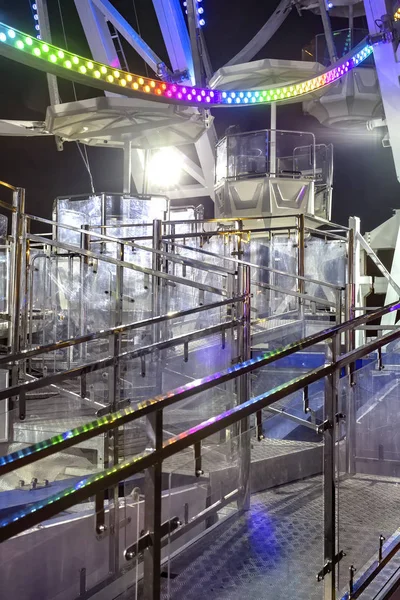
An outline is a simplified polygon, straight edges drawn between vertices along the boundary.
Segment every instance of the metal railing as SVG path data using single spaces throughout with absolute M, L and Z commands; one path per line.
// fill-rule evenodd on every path
M 157 494 L 161 494 L 160 480 L 162 462 L 186 448 L 195 447 L 211 435 L 235 424 L 241 424 L 242 433 L 249 429 L 248 418 L 277 401 L 322 379 L 326 381 L 324 408 L 325 420 L 318 428 L 324 439 L 324 485 L 325 565 L 336 565 L 335 530 L 335 449 L 339 424 L 337 394 L 339 377 L 343 368 L 350 370 L 355 361 L 399 338 L 399 332 L 395 331 L 363 347 L 341 355 L 341 337 L 344 332 L 350 331 L 400 307 L 400 303 L 395 303 L 378 311 L 339 325 L 275 352 L 267 353 L 260 357 L 246 361 L 140 404 L 106 416 L 99 420 L 4 457 L 0 459 L 0 476 L 94 437 L 117 428 L 145 415 L 154 424 L 154 446 L 143 453 L 97 474 L 82 479 L 73 486 L 43 501 L 34 503 L 23 510 L 16 511 L 0 522 L 0 540 L 3 541 L 91 497 L 144 470 L 152 470 L 153 492 L 156 497 L 147 508 L 152 519 L 151 538 L 151 567 L 145 559 L 145 586 L 152 591 L 147 597 L 157 598 L 159 593 L 160 555 L 162 543 L 161 517 L 154 512 L 157 502 Z M 308 347 L 329 340 L 330 357 L 324 365 L 254 398 L 246 399 L 241 396 L 239 405 L 163 442 L 162 437 L 163 409 L 229 380 L 240 378 L 246 385 L 246 375 L 261 367 Z M 248 500 L 249 453 L 246 449 L 241 458 L 241 485 L 239 490 L 240 506 L 246 508 Z M 335 568 L 327 568 L 324 573 L 325 599 L 333 600 L 335 592 Z M 248 346 L 249 297 L 244 303 L 242 347 L 245 353 Z M 28 384 L 20 384 L 0 393 L 0 398 L 22 395 Z M 13 363 L 21 360 L 21 354 L 2 358 Z M 111 361 L 116 366 L 120 357 L 116 355 Z M 201 464 L 201 451 L 196 450 Z M 349 428 L 352 420 L 348 414 Z
M 0 391 L 0 400 L 12 399 L 19 419 L 24 420 L 26 412 L 27 392 L 41 390 L 74 379 L 80 381 L 80 391 L 76 396 L 81 402 L 90 401 L 99 418 L 0 458 L 0 477 L 82 443 L 109 434 L 114 441 L 119 428 L 145 417 L 149 443 L 144 452 L 122 461 L 115 455 L 108 468 L 78 480 L 74 485 L 20 510 L 13 511 L 0 521 L 0 541 L 4 541 L 92 497 L 96 498 L 96 519 L 104 519 L 105 491 L 114 502 L 110 509 L 110 520 L 118 520 L 118 484 L 136 474 L 145 472 L 145 534 L 124 550 L 128 563 L 140 550 L 144 556 L 144 580 L 146 600 L 158 600 L 160 596 L 160 566 L 166 531 L 173 526 L 175 539 L 192 527 L 235 500 L 240 510 L 249 509 L 250 437 L 250 417 L 256 416 L 255 432 L 258 439 L 262 439 L 262 413 L 264 409 L 309 427 L 324 437 L 324 565 L 321 576 L 324 580 L 324 600 L 332 600 L 335 596 L 336 554 L 335 451 L 343 418 L 339 411 L 338 382 L 344 368 L 350 382 L 356 361 L 400 338 L 400 333 L 397 329 L 360 348 L 354 349 L 352 342 L 356 328 L 369 327 L 370 322 L 400 308 L 399 302 L 334 326 L 275 351 L 264 353 L 255 359 L 250 357 L 251 303 L 251 269 L 262 271 L 264 267 L 239 258 L 222 257 L 230 266 L 206 265 L 200 260 L 162 250 L 162 244 L 191 236 L 234 235 L 237 255 L 245 260 L 243 228 L 241 222 L 233 222 L 234 229 L 226 227 L 223 231 L 201 232 L 193 231 L 188 235 L 163 232 L 160 220 L 152 224 L 151 246 L 69 226 L 61 225 L 81 234 L 81 245 L 77 246 L 29 233 L 30 221 L 54 225 L 52 221 L 27 215 L 21 209 L 21 199 L 15 189 L 12 255 L 14 259 L 11 332 L 14 346 L 9 355 L 0 357 L 0 366 L 10 368 L 12 375 L 10 387 Z M 77 256 L 82 265 L 88 258 L 115 266 L 118 277 L 115 306 L 116 324 L 101 331 L 80 333 L 77 337 L 30 348 L 21 321 L 19 307 L 26 308 L 27 278 L 29 250 L 33 244 L 49 249 Z M 196 461 L 196 473 L 201 471 L 202 443 L 213 435 L 233 427 L 240 431 L 239 486 L 201 512 L 189 524 L 161 523 L 162 465 L 165 460 L 192 446 Z M 143 361 L 145 356 L 173 346 L 182 346 L 186 357 L 189 342 L 218 334 L 222 344 L 227 330 L 235 331 L 233 337 L 237 362 L 232 366 L 206 376 L 132 406 L 120 401 L 117 384 L 120 365 L 127 361 Z M 164 436 L 164 411 L 208 390 L 229 382 L 236 382 L 237 398 L 236 405 L 175 435 Z M 250 393 L 249 374 L 317 344 L 325 344 L 328 353 L 324 364 L 254 397 Z M 211 310 L 227 308 L 223 322 L 166 339 L 155 334 L 149 345 L 122 350 L 121 336 L 145 327 L 154 332 L 162 325 Z M 145 274 L 156 284 L 151 318 L 125 324 L 121 322 L 123 269 Z M 108 341 L 108 352 L 96 361 L 85 358 L 72 367 L 35 379 L 27 373 L 26 365 L 34 358 L 101 340 Z M 325 381 L 324 420 L 320 423 L 299 418 L 271 405 L 320 381 Z M 216 294 L 221 300 L 172 313 L 163 310 L 158 298 L 157 286 L 162 281 Z M 224 288 L 206 284 L 164 270 L 163 262 L 179 264 L 184 268 L 203 270 L 233 280 Z M 270 273 L 286 276 L 296 281 L 300 290 L 293 293 L 299 301 L 309 301 L 304 285 L 308 280 L 304 274 L 304 217 L 297 217 L 300 234 L 298 273 L 290 274 L 269 268 Z M 108 372 L 109 402 L 105 404 L 86 397 L 86 375 L 104 370 Z M 152 267 L 137 265 L 124 259 L 126 248 L 149 252 Z M 345 441 L 348 457 L 353 455 L 355 414 L 347 414 Z M 91 250 L 88 241 L 93 238 L 116 247 L 116 257 Z M 205 257 L 213 254 L 200 248 L 194 249 L 184 243 L 174 246 L 190 249 Z M 342 291 L 339 286 L 311 280 L 337 293 Z M 123 572 L 115 561 L 113 577 L 117 578 Z M 348 299 L 346 313 L 351 316 L 355 310 Z M 328 231 L 326 235 L 337 237 L 337 231 Z M 117 552 L 118 544 L 113 533 L 115 544 L 113 552 Z M 351 272 L 348 287 L 351 292 Z

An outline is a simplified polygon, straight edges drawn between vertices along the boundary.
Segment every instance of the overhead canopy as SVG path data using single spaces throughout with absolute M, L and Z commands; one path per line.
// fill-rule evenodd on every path
M 52 106 L 47 109 L 46 122 L 46 129 L 55 135 L 70 141 L 80 141 L 90 145 L 106 145 L 113 147 L 123 147 L 126 142 L 131 142 L 132 147 L 147 149 L 168 146 L 178 146 L 190 143 L 196 142 L 205 130 L 204 119 L 196 108 L 188 107 L 181 107 L 130 98 L 118 97 L 100 97 L 98 98 Z

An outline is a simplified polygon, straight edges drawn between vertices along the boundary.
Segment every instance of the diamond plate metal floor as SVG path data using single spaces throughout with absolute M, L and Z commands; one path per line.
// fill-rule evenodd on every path
M 316 477 L 281 486 L 253 495 L 250 511 L 230 518 L 172 560 L 169 569 L 169 576 L 162 579 L 162 600 L 260 600 L 322 600 L 324 584 L 316 582 L 316 575 L 323 565 L 322 490 L 322 477 Z M 398 508 L 400 500 L 400 485 L 397 479 L 355 476 L 341 481 L 339 494 L 340 508 L 339 530 L 340 534 L 339 547 L 347 554 L 340 564 L 340 589 L 347 585 L 349 566 L 354 563 L 359 575 L 370 558 L 377 556 L 379 533 L 388 538 L 399 526 Z M 119 600 L 134 600 L 142 598 L 142 590 L 138 589 L 138 595 L 132 590 L 125 593 Z M 370 593 L 365 598 L 376 597 Z

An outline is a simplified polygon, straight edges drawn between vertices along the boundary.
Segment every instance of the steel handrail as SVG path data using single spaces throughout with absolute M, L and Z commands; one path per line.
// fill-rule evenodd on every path
M 270 351 L 250 360 L 235 365 L 221 371 L 191 382 L 183 386 L 140 403 L 135 407 L 129 407 L 77 428 L 73 429 L 11 454 L 0 458 L 0 476 L 45 457 L 56 453 L 64 449 L 135 420 L 157 410 L 161 410 L 171 405 L 265 366 L 299 351 L 331 338 L 335 335 L 363 324 L 388 312 L 400 309 L 400 301 L 387 306 L 372 315 L 364 315 L 307 337 L 301 341 L 290 344 L 277 351 Z M 0 400 L 12 396 L 18 395 L 21 390 L 26 389 L 27 383 L 0 392 Z M 70 378 L 85 372 L 85 366 L 70 371 Z M 113 358 L 102 359 L 107 362 L 106 366 L 113 364 Z M 31 389 L 37 389 L 41 386 L 34 381 Z M 380 341 L 386 338 L 379 338 L 377 347 L 381 347 Z M 389 335 L 397 335 L 397 332 Z
M 259 265 L 246 261 L 239 260 L 232 257 L 222 256 L 219 255 L 203 248 L 196 248 L 178 243 L 174 243 L 174 247 L 185 249 L 194 252 L 196 252 L 214 257 L 220 260 L 226 260 L 230 262 L 239 263 L 252 268 L 298 280 L 304 281 L 310 283 L 312 283 L 338 291 L 344 291 L 344 287 L 315 279 L 290 273 Z M 164 240 L 163 238 L 163 243 L 168 243 Z
M 349 365 L 359 358 L 365 356 L 400 337 L 398 333 L 391 333 L 361 348 L 351 352 L 341 357 L 335 362 L 326 364 L 245 402 L 203 422 L 180 434 L 174 436 L 165 442 L 160 450 L 147 451 L 102 472 L 83 478 L 73 486 L 43 500 L 32 504 L 25 508 L 14 512 L 0 522 L 0 543 L 54 516 L 140 472 L 162 462 L 181 451 L 190 447 L 263 409 L 287 396 L 316 382 L 338 370 Z
M 82 479 L 74 485 L 44 500 L 32 504 L 25 509 L 14 512 L 0 522 L 0 543 L 73 506 L 89 498 L 103 489 L 107 489 L 157 463 L 165 460 L 180 451 L 192 446 L 195 438 L 200 441 L 225 428 L 262 409 L 302 387 L 310 385 L 332 371 L 332 364 L 324 366 L 265 393 L 204 422 L 166 441 L 160 451 L 155 450 L 147 451 L 102 472 Z
M 12 190 L 13 191 L 17 191 L 18 188 L 6 182 L 2 181 L 0 181 L 0 186 L 5 187 Z
M 38 217 L 26 214 L 24 216 L 30 219 L 42 222 L 80 234 L 98 238 L 98 243 L 113 243 L 129 247 L 146 251 L 152 254 L 159 254 L 166 258 L 169 260 L 182 263 L 183 261 L 188 266 L 209 272 L 215 270 L 214 265 L 208 265 L 197 261 L 197 264 L 192 264 L 196 261 L 183 257 L 178 258 L 175 256 L 164 253 L 151 247 L 140 245 L 129 239 L 122 239 L 100 233 L 91 232 L 91 230 L 82 229 L 74 226 L 68 225 Z M 221 267 L 218 271 L 225 273 L 231 274 L 230 271 Z M 143 236 L 138 239 L 152 239 L 152 236 Z M 80 253 L 80 248 L 76 245 L 76 252 Z M 101 259 L 106 260 L 102 253 Z M 104 228 L 103 226 L 99 226 L 99 228 Z M 59 242 L 64 244 L 64 242 Z
M 198 313 L 223 307 L 245 301 L 245 296 L 239 296 L 237 297 L 224 300 L 215 303 L 198 306 L 194 308 L 170 313 L 135 322 L 113 327 L 111 328 L 61 341 L 20 351 L 16 354 L 0 356 L 0 365 L 4 365 L 14 363 L 43 354 L 68 348 L 74 346 L 100 339 L 108 338 L 112 335 L 118 335 L 133 330 L 160 324 L 166 322 L 179 318 L 183 318 Z
M 101 254 L 96 253 L 90 250 L 83 249 L 76 246 L 53 240 L 45 239 L 33 234 L 27 234 L 27 239 L 42 243 L 47 246 L 51 246 L 69 251 L 73 253 L 117 266 L 122 267 L 145 274 L 156 277 L 201 290 L 210 292 L 219 296 L 227 296 L 227 292 L 223 289 L 200 283 L 196 281 L 155 270 L 132 263 L 125 260 L 123 261 Z
M 14 385 L 0 390 L 0 400 L 23 394 L 29 391 L 37 390 L 57 382 L 68 380 L 111 367 L 115 366 L 119 361 L 130 358 L 135 359 L 150 354 L 156 350 L 161 350 L 171 347 L 185 344 L 203 337 L 217 334 L 223 332 L 227 329 L 239 326 L 240 322 L 235 319 L 202 329 L 183 334 L 179 336 L 151 344 L 150 345 L 126 351 L 116 355 L 110 356 L 56 373 L 35 380 Z

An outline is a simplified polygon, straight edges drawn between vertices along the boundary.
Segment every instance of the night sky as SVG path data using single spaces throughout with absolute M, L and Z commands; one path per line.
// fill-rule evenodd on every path
M 363 130 L 353 133 L 348 130 L 329 129 L 322 126 L 313 118 L 302 114 L 301 104 L 278 108 L 278 128 L 311 131 L 316 134 L 317 143 L 333 143 L 335 148 L 335 170 L 333 220 L 346 225 L 349 215 L 361 216 L 363 231 L 370 230 L 391 216 L 393 208 L 399 207 L 400 185 L 396 179 L 391 151 L 382 147 L 379 134 Z M 28 139 L 0 137 L 0 179 L 27 188 L 27 212 L 49 217 L 55 196 L 90 192 L 88 176 L 75 144 L 66 143 L 63 153 L 57 153 L 53 137 Z M 203 0 L 207 24 L 204 31 L 214 70 L 222 66 L 248 42 L 278 5 L 278 0 Z M 43 120 L 48 100 L 45 75 L 30 68 L 22 66 L 0 57 L 0 119 Z M 283 26 L 256 58 L 301 59 L 301 49 L 317 34 L 323 32 L 320 17 L 305 13 L 301 18 L 294 9 Z M 122 191 L 122 154 L 119 150 L 87 148 L 96 191 Z M 242 131 L 269 128 L 269 109 L 266 105 L 236 109 L 217 109 L 213 112 L 218 135 L 222 136 L 228 125 L 239 124 Z M 151 0 L 135 0 L 140 30 L 143 37 L 162 59 L 167 59 Z M 0 0 L 0 20 L 28 33 L 33 33 L 33 23 L 29 0 Z M 73 0 L 59 0 L 63 13 L 69 49 L 85 56 L 91 56 L 77 15 Z M 58 0 L 48 0 L 54 43 L 64 47 Z M 133 0 L 112 0 L 115 7 L 136 27 Z M 127 46 L 126 51 L 130 68 L 133 72 L 145 74 L 143 61 Z M 74 99 L 71 83 L 59 80 L 61 99 L 66 102 Z M 78 99 L 94 97 L 99 93 L 95 90 L 77 85 Z M 338 29 L 348 26 L 344 20 L 333 20 L 333 28 Z M 361 27 L 366 24 L 356 20 L 356 26 Z

